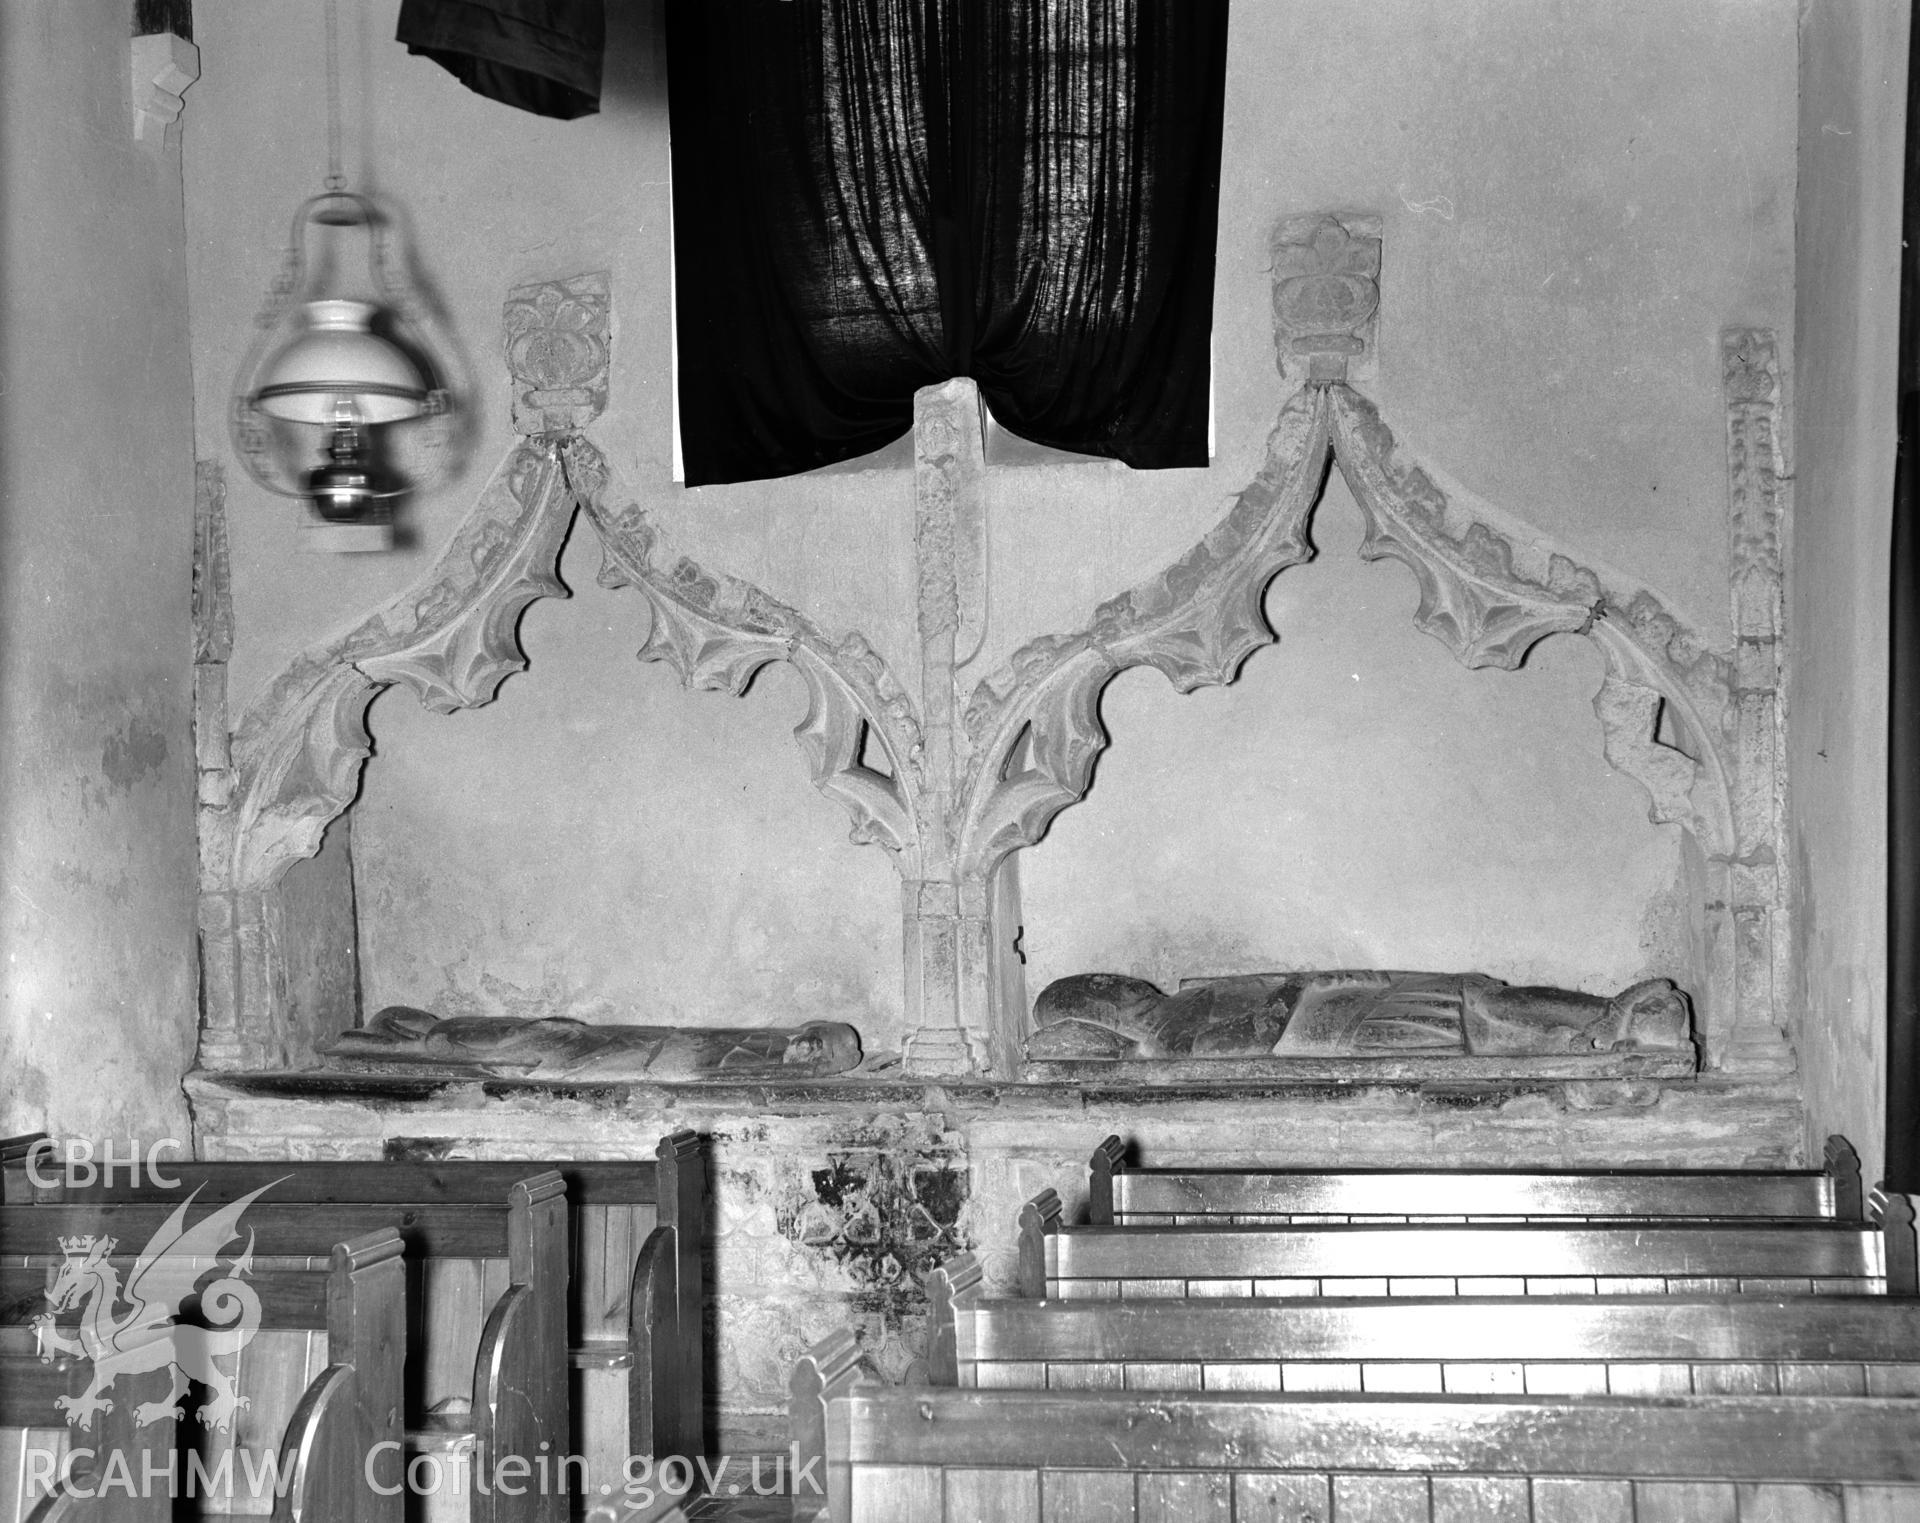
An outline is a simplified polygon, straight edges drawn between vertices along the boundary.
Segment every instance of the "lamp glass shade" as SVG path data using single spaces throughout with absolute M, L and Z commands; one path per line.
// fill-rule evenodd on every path
M 341 402 L 348 402 L 360 421 L 371 424 L 395 423 L 418 415 L 427 408 L 427 388 L 416 366 L 400 348 L 370 330 L 376 307 L 364 301 L 331 299 L 306 303 L 306 328 L 263 366 L 253 397 L 254 405 L 271 416 L 299 423 L 329 425 L 341 415 Z

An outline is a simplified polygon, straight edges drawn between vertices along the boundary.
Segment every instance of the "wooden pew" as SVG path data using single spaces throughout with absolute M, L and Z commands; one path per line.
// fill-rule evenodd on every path
M 961 1253 L 928 1277 L 928 1367 L 932 1385 L 987 1389 L 1391 1391 L 1466 1394 L 1731 1394 L 1920 1395 L 1920 1299 L 1876 1296 L 1760 1297 L 1327 1298 L 1050 1301 L 983 1297 L 979 1261 Z
M 1027 1297 L 1387 1295 L 1694 1294 L 1920 1293 L 1911 1200 L 1873 1192 L 1873 1221 L 1694 1221 L 1672 1217 L 1654 1222 L 1565 1224 L 1524 1222 L 1153 1227 L 1065 1226 L 1059 1196 L 1049 1188 L 1022 1209 L 1018 1250 L 1018 1290 Z
M 412 1319 L 409 1343 L 419 1355 L 407 1366 L 407 1404 L 417 1416 L 405 1435 L 409 1450 L 433 1454 L 438 1463 L 491 1478 L 502 1464 L 568 1454 L 570 1434 L 566 1342 L 566 1191 L 559 1175 L 549 1171 L 518 1180 L 495 1205 L 427 1203 L 349 1204 L 250 1202 L 240 1220 L 256 1257 L 304 1259 L 332 1244 L 391 1227 L 400 1233 L 411 1270 L 424 1274 L 427 1306 Z M 83 1235 L 110 1236 L 125 1245 L 149 1243 L 178 1204 L 112 1201 L 0 1207 L 0 1266 L 0 1277 L 24 1269 L 30 1281 L 12 1280 L 13 1300 L 32 1295 L 33 1254 L 61 1257 L 60 1240 Z M 567 1523 L 568 1499 L 557 1480 L 552 1486 L 525 1484 L 519 1497 L 498 1486 L 460 1485 L 472 1523 Z M 461 1266 L 459 1275 L 434 1275 L 451 1264 Z M 442 1499 L 433 1515 L 446 1516 L 448 1504 Z
M 566 1184 L 571 1236 L 568 1302 L 574 1387 L 575 1451 L 586 1456 L 592 1478 L 620 1477 L 628 1456 L 697 1456 L 704 1453 L 705 1362 L 701 1244 L 707 1217 L 706 1163 L 700 1136 L 683 1129 L 660 1138 L 653 1160 L 528 1162 L 442 1159 L 308 1163 L 161 1161 L 161 1176 L 207 1201 L 227 1201 L 274 1180 L 273 1200 L 332 1204 L 437 1202 L 474 1204 L 501 1200 L 515 1181 L 537 1170 L 557 1170 Z M 127 1172 L 82 1186 L 34 1182 L 58 1178 L 57 1144 L 40 1134 L 0 1143 L 0 1185 L 8 1202 L 151 1200 L 172 1194 Z
M 58 1144 L 45 1132 L 37 1132 L 0 1140 L 0 1204 L 31 1204 L 33 1192 L 25 1171 L 29 1159 L 42 1158 Z
M 839 1332 L 798 1362 L 791 1385 L 791 1424 L 798 1457 L 794 1516 L 843 1523 L 1149 1523 L 1245 1523 L 1254 1519 L 1309 1523 L 1569 1523 L 1911 1523 L 1920 1518 L 1920 1401 L 1878 1397 L 1736 1396 L 1651 1398 L 966 1390 L 879 1385 L 861 1371 L 851 1334 Z
M 379 1443 L 399 1444 L 406 1326 L 405 1279 L 400 1233 L 387 1228 L 337 1245 L 321 1260 L 254 1261 L 247 1282 L 259 1299 L 260 1321 L 252 1341 L 287 1333 L 325 1333 L 325 1362 L 301 1360 L 304 1389 L 269 1441 L 277 1468 L 224 1470 L 258 1512 L 264 1500 L 283 1523 L 403 1523 L 402 1494 L 382 1495 L 366 1482 L 365 1458 Z M 206 1494 L 204 1477 L 224 1475 L 219 1461 L 206 1465 L 199 1450 L 181 1453 L 184 1425 L 168 1414 L 140 1426 L 139 1406 L 167 1394 L 152 1374 L 122 1374 L 107 1394 L 111 1405 L 85 1429 L 66 1429 L 57 1401 L 82 1396 L 91 1381 L 92 1361 L 65 1351 L 39 1358 L 37 1336 L 23 1321 L 47 1303 L 35 1295 L 65 1252 L 37 1253 L 36 1235 L 5 1238 L 4 1298 L 6 1325 L 0 1327 L 0 1426 L 8 1435 L 8 1483 L 0 1492 L 0 1510 L 15 1519 L 30 1505 L 35 1523 L 85 1519 L 90 1523 L 161 1523 L 174 1515 L 175 1497 L 203 1496 L 215 1506 L 226 1497 Z M 70 1308 L 53 1325 L 70 1340 L 80 1316 Z M 21 1483 L 46 1479 L 56 1478 L 37 1503 Z M 106 1259 L 124 1284 L 134 1259 Z M 248 1477 L 261 1478 L 264 1496 L 250 1496 Z
M 1843 1136 L 1827 1138 L 1824 1169 L 1817 1171 L 1535 1171 L 1385 1170 L 1339 1171 L 1205 1168 L 1140 1168 L 1129 1164 L 1121 1138 L 1110 1135 L 1092 1154 L 1089 1177 L 1089 1222 L 1098 1225 L 1278 1225 L 1296 1222 L 1325 1224 L 1518 1217 L 1532 1220 L 1614 1218 L 1818 1217 L 1854 1222 L 1866 1216 L 1859 1157 Z

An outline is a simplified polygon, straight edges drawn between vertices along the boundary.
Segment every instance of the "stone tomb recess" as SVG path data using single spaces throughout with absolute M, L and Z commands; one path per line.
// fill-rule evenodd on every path
M 852 1304 L 897 1372 L 915 1347 L 920 1275 L 952 1248 L 1001 1239 L 1020 1201 L 1050 1183 L 1071 1197 L 1090 1146 L 1110 1129 L 1133 1135 L 1157 1162 L 1196 1156 L 1310 1163 L 1541 1158 L 1577 1165 L 1781 1166 L 1798 1156 L 1800 1123 L 1776 998 L 1776 950 L 1784 935 L 1779 874 L 1780 373 L 1773 335 L 1749 328 L 1723 334 L 1735 647 L 1717 651 L 1644 586 L 1613 584 L 1515 519 L 1458 503 L 1404 453 L 1361 385 L 1372 375 L 1380 256 L 1377 218 L 1318 215 L 1285 220 L 1273 233 L 1272 317 L 1283 396 L 1264 465 L 1211 532 L 1158 575 L 1098 606 L 1084 628 L 1028 641 L 998 671 L 962 693 L 954 661 L 984 619 L 984 461 L 978 396 L 964 380 L 921 392 L 913 435 L 918 669 L 897 673 L 861 633 L 830 631 L 751 584 L 683 556 L 624 490 L 587 431 L 606 405 L 612 325 L 609 281 L 594 274 L 515 288 L 505 310 L 517 442 L 428 573 L 392 602 L 292 660 L 237 719 L 228 717 L 224 675 L 232 640 L 220 474 L 202 466 L 195 604 L 204 1004 L 198 1069 L 188 1084 L 208 1156 L 625 1155 L 669 1119 L 715 1136 L 715 1296 L 722 1422 L 775 1432 L 786 1364 Z M 1261 602 L 1275 575 L 1312 557 L 1307 532 L 1331 463 L 1364 517 L 1363 557 L 1402 561 L 1420 585 L 1415 623 L 1469 665 L 1514 669 L 1547 634 L 1584 635 L 1606 662 L 1597 699 L 1608 762 L 1647 790 L 1652 820 L 1680 827 L 1697 935 L 1693 966 L 1671 970 L 1691 999 L 1692 1050 L 1196 1059 L 1028 1060 L 1033 1014 L 1020 960 L 1017 856 L 1088 790 L 1105 735 L 1100 692 L 1123 669 L 1154 666 L 1181 692 L 1229 681 L 1272 635 Z M 349 868 L 322 840 L 356 796 L 371 698 L 398 683 L 437 713 L 485 703 L 524 662 L 514 630 L 529 602 L 560 591 L 555 560 L 582 511 L 604 550 L 603 582 L 639 591 L 652 615 L 642 659 L 668 662 L 690 687 L 739 693 L 770 662 L 795 666 L 811 700 L 796 737 L 815 786 L 849 813 L 854 840 L 884 848 L 902 877 L 905 1040 L 897 1061 L 830 1077 L 532 1079 L 473 1063 L 383 1073 L 320 1060 L 356 1000 L 329 982 L 319 944 L 353 937 Z

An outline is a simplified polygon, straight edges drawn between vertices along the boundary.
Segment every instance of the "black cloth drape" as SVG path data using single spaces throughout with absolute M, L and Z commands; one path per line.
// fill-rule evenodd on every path
M 573 119 L 599 110 L 604 48 L 604 0 L 402 0 L 396 36 L 411 52 L 434 59 L 474 92 L 519 109 L 554 118 Z
M 668 42 L 682 446 L 688 486 L 786 475 L 864 454 L 908 431 L 917 387 L 970 374 L 1001 425 L 1034 442 L 1151 467 L 1204 465 L 1227 6 L 1220 0 L 669 0 Z

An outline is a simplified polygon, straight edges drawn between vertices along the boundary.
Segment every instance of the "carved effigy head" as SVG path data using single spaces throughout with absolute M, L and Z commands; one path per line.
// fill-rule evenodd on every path
M 1614 1032 L 1609 1046 L 1596 1037 L 1595 1048 L 1601 1050 L 1670 1050 L 1687 1048 L 1692 1042 L 1691 1006 L 1686 995 L 1670 979 L 1658 978 L 1636 983 L 1614 997 L 1609 1006 L 1614 1018 Z
M 1156 1047 L 1160 1029 L 1156 1016 L 1168 998 L 1158 987 L 1142 979 L 1109 972 L 1068 976 L 1050 983 L 1035 1002 L 1034 1017 L 1036 1028 L 1027 1045 L 1028 1057 L 1126 1057 L 1140 1054 L 1142 1046 Z
M 847 1023 L 815 1021 L 802 1026 L 788 1038 L 780 1059 L 783 1068 L 804 1070 L 817 1075 L 828 1075 L 846 1072 L 858 1066 L 863 1055 L 858 1031 Z

